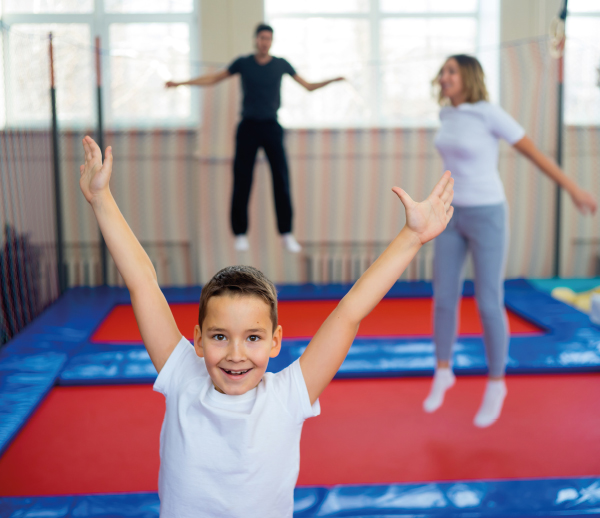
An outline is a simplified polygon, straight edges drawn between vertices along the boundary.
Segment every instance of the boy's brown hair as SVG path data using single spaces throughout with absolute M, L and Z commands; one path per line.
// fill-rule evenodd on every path
M 465 93 L 465 102 L 469 103 L 473 103 L 484 100 L 488 101 L 489 97 L 485 82 L 485 75 L 482 67 L 480 63 L 475 57 L 463 54 L 448 56 L 444 64 L 453 59 L 458 63 L 463 85 L 463 89 Z M 432 82 L 435 88 L 439 86 L 443 65 Z M 439 105 L 444 105 L 447 101 L 443 95 L 440 88 L 437 94 Z
M 257 269 L 249 266 L 230 266 L 220 270 L 213 277 L 202 289 L 200 298 L 198 323 L 201 328 L 205 318 L 208 301 L 211 297 L 223 295 L 257 296 L 263 300 L 270 308 L 270 315 L 273 325 L 273 332 L 277 328 L 278 322 L 277 309 L 277 293 L 274 284 L 261 272 Z

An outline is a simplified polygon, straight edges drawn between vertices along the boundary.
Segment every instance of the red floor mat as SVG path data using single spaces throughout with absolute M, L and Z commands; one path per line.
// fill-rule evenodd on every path
M 431 315 L 433 299 L 425 298 L 404 299 L 384 299 L 361 324 L 358 336 L 430 336 L 432 332 Z M 284 338 L 299 338 L 312 337 L 329 314 L 336 307 L 337 301 L 284 301 L 279 303 L 279 321 L 283 328 Z M 115 307 L 93 335 L 92 341 L 102 343 L 121 342 L 142 342 L 131 305 L 120 305 Z M 469 297 L 462 300 L 459 329 L 460 335 L 479 335 L 483 332 L 474 298 Z M 188 339 L 193 340 L 193 330 L 198 318 L 198 304 L 171 304 L 172 310 L 180 330 Z M 509 311 L 508 315 L 511 334 L 532 334 L 542 332 L 538 327 Z
M 299 485 L 381 483 L 465 479 L 598 476 L 600 470 L 600 374 L 541 376 L 511 376 L 508 381 L 509 393 L 501 421 L 482 431 L 471 424 L 484 388 L 484 377 L 459 378 L 456 386 L 452 388 L 442 409 L 431 415 L 422 413 L 421 404 L 431 380 L 420 378 L 334 381 L 321 397 L 323 416 L 306 421 L 302 439 Z M 0 496 L 137 491 L 155 491 L 157 487 L 159 434 L 165 399 L 146 385 L 55 388 L 0 460 Z

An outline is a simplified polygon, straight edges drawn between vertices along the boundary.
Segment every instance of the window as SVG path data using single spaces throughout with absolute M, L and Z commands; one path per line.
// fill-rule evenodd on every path
M 2 20 L 0 96 L 0 126 L 34 126 L 47 123 L 50 111 L 49 92 L 48 33 L 53 33 L 55 78 L 59 122 L 62 127 L 92 127 L 96 119 L 95 37 L 100 35 L 102 48 L 103 114 L 108 127 L 195 126 L 198 122 L 198 93 L 188 89 L 165 90 L 164 83 L 173 78 L 185 78 L 196 72 L 191 65 L 197 64 L 197 0 L 103 0 L 4 0 L 0 5 Z
M 488 85 L 493 100 L 497 100 L 499 26 L 499 0 L 310 0 L 303 2 L 290 2 L 286 0 L 265 0 L 266 17 L 274 28 L 274 42 L 272 52 L 289 60 L 299 73 L 311 82 L 338 76 L 345 76 L 348 81 L 330 86 L 313 94 L 308 94 L 292 80 L 284 79 L 282 96 L 284 101 L 279 115 L 282 122 L 291 127 L 348 126 L 427 126 L 437 124 L 438 106 L 432 94 L 431 82 L 446 56 L 455 53 L 477 54 L 486 71 Z
M 570 0 L 568 4 L 569 13 L 567 19 L 566 28 L 567 40 L 565 50 L 565 123 L 571 125 L 600 125 L 600 4 L 595 0 Z

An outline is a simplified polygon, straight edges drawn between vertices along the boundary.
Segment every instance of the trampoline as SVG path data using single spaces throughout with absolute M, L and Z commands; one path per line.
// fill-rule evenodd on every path
M 399 283 L 362 324 L 356 341 L 339 375 L 321 396 L 322 415 L 305 423 L 301 445 L 301 467 L 295 497 L 295 516 L 372 516 L 376 515 L 467 516 L 576 516 L 599 511 L 600 487 L 600 330 L 591 325 L 587 316 L 555 300 L 525 281 L 508 281 L 505 289 L 512 339 L 507 383 L 509 393 L 501 419 L 489 429 L 476 429 L 471 423 L 484 389 L 485 363 L 480 326 L 471 286 L 467 284 L 461 310 L 460 332 L 454 361 L 460 377 L 439 412 L 425 415 L 420 406 L 428 390 L 433 364 L 431 334 L 431 287 L 423 283 Z M 124 290 L 103 288 L 71 290 L 6 347 L 0 356 L 0 393 L 13 395 L 11 402 L 4 396 L 0 429 L 0 516 L 13 516 L 16 509 L 43 516 L 158 516 L 157 482 L 159 433 L 164 411 L 164 398 L 151 390 L 155 375 L 143 346 Z M 308 340 L 347 287 L 283 287 L 280 291 L 280 317 L 284 330 L 284 348 L 269 370 L 280 370 L 300 355 Z M 197 318 L 197 289 L 165 290 L 181 330 L 189 337 Z

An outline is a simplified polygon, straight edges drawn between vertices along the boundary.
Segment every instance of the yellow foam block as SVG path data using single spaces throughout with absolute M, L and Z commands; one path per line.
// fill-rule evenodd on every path
M 551 296 L 568 304 L 569 304 L 586 313 L 590 312 L 592 294 L 600 294 L 600 285 L 594 289 L 579 293 L 575 292 L 569 288 L 565 287 L 559 287 L 552 289 Z

